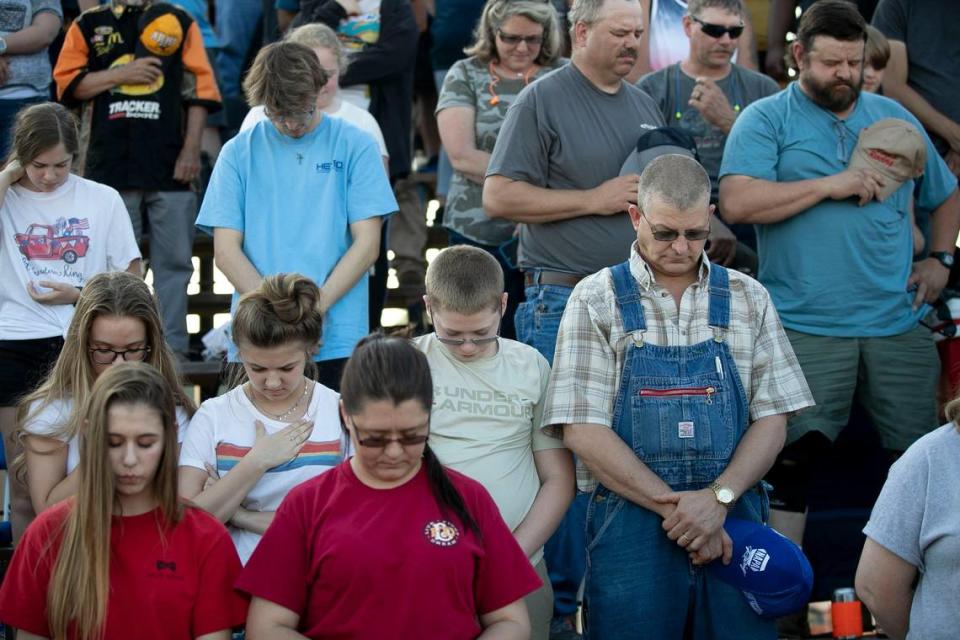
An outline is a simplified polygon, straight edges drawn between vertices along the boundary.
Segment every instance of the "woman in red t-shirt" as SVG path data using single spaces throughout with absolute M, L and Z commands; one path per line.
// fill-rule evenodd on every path
M 19 630 L 18 638 L 99 639 L 228 640 L 232 628 L 244 623 L 246 600 L 230 588 L 240 569 L 238 556 L 223 525 L 201 509 L 180 505 L 177 495 L 177 424 L 173 391 L 162 374 L 143 363 L 122 363 L 99 376 L 81 412 L 86 426 L 80 437 L 80 471 L 78 495 L 46 510 L 30 525 L 15 552 L 0 592 L 0 620 Z
M 253 596 L 247 627 L 250 638 L 376 639 L 441 637 L 450 640 L 477 638 L 528 639 L 531 630 L 522 598 L 539 587 L 541 582 L 500 516 L 496 505 L 480 484 L 456 472 L 443 468 L 427 444 L 433 389 L 427 358 L 406 340 L 373 336 L 361 340 L 345 367 L 341 384 L 341 414 L 356 454 L 332 470 L 302 484 L 287 495 L 236 585 Z

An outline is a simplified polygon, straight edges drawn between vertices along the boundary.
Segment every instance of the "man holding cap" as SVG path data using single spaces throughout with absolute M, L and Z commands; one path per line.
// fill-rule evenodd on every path
M 731 539 L 723 530 L 727 514 L 758 524 L 766 517 L 766 498 L 758 483 L 773 462 L 784 441 L 787 415 L 811 405 L 813 399 L 766 290 L 752 278 L 709 262 L 703 249 L 710 232 L 710 181 L 704 168 L 688 155 L 668 154 L 650 160 L 639 179 L 637 203 L 628 208 L 636 239 L 628 260 L 584 279 L 572 292 L 561 322 L 553 370 L 546 395 L 543 420 L 546 429 L 563 432 L 564 443 L 578 456 L 578 489 L 591 492 L 586 524 L 588 565 L 584 604 L 587 638 L 605 640 L 626 638 L 763 640 L 776 638 L 774 622 L 759 617 L 739 588 L 701 568 L 705 563 L 732 561 Z
M 815 397 L 818 407 L 790 420 L 787 445 L 771 474 L 773 512 L 770 523 L 798 543 L 802 539 L 811 466 L 847 424 L 854 394 L 858 396 L 893 458 L 937 423 L 935 393 L 940 367 L 930 332 L 918 325 L 923 302 L 935 301 L 947 282 L 960 223 L 960 209 L 955 180 L 911 114 L 893 100 L 861 91 L 866 24 L 854 5 L 840 0 L 819 0 L 802 15 L 792 51 L 800 79 L 782 92 L 754 103 L 739 116 L 727 141 L 720 173 L 720 201 L 727 221 L 757 224 L 761 282 L 768 288 Z M 912 263 L 912 228 L 909 210 L 916 175 L 921 168 L 924 176 L 917 194 L 916 206 L 933 211 L 931 257 Z

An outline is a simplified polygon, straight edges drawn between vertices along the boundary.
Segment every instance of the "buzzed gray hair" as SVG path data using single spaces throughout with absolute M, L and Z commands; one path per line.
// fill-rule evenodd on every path
M 703 204 L 708 203 L 711 189 L 710 180 L 706 170 L 692 157 L 679 154 L 665 154 L 654 159 L 646 166 L 641 175 L 638 186 L 638 203 L 643 210 L 648 211 L 650 199 L 655 196 L 664 203 L 681 211 L 686 211 Z
M 687 13 L 691 16 L 698 16 L 704 9 L 711 8 L 720 9 L 741 16 L 743 15 L 743 6 L 741 0 L 689 0 L 687 4 Z

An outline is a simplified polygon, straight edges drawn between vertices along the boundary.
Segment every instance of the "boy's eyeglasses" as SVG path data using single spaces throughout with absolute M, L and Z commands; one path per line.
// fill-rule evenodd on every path
M 434 333 L 438 341 L 447 346 L 461 347 L 468 343 L 477 347 L 481 347 L 495 342 L 499 340 L 499 335 L 502 323 L 502 313 L 498 313 L 498 323 L 495 335 L 482 338 L 450 338 L 441 336 L 437 329 L 443 330 L 434 317 L 431 318 L 435 327 Z
M 680 236 L 680 232 L 673 229 L 655 230 L 643 211 L 640 210 L 641 217 L 645 220 L 650 227 L 654 239 L 663 242 L 673 242 Z M 695 229 L 683 231 L 683 235 L 686 240 L 693 242 L 706 240 L 710 234 L 710 228 L 704 229 Z
M 117 350 L 102 348 L 92 348 L 88 349 L 94 362 L 98 364 L 113 364 L 118 356 L 124 361 L 129 362 L 139 362 L 145 360 L 151 350 L 149 346 L 135 349 Z
M 735 39 L 739 38 L 744 30 L 744 25 L 740 25 L 732 27 L 705 22 L 691 15 L 690 18 L 701 26 L 702 32 L 711 37 L 717 39 L 722 38 L 724 34 L 729 34 L 731 39 Z
M 275 113 L 265 107 L 264 112 L 267 118 L 277 123 L 286 125 L 305 126 L 311 122 L 315 115 L 317 108 L 315 107 L 307 111 L 297 113 L 285 114 Z
M 529 47 L 542 45 L 543 39 L 542 35 L 523 36 L 504 33 L 502 30 L 498 30 L 498 35 L 501 41 L 505 44 L 513 46 L 518 45 L 522 42 L 526 43 Z

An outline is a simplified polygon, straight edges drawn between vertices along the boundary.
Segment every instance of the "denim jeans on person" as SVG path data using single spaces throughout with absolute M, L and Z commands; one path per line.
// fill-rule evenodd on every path
M 738 370 L 724 338 L 731 314 L 727 270 L 714 264 L 710 272 L 709 326 L 714 330 L 714 338 L 691 346 L 658 346 L 643 343 L 646 327 L 639 290 L 626 262 L 612 268 L 618 308 L 627 333 L 632 334 L 614 407 L 613 428 L 640 460 L 676 491 L 699 490 L 709 485 L 725 469 L 748 426 L 749 408 Z M 665 536 L 660 515 L 630 502 L 601 485 L 592 494 L 587 514 L 587 570 L 584 605 L 586 638 L 593 640 L 622 640 L 644 637 L 670 640 L 690 637 L 707 640 L 776 639 L 775 623 L 755 615 L 742 593 L 691 562 L 686 551 Z M 761 487 L 740 497 L 731 515 L 756 522 L 765 520 L 767 504 Z

